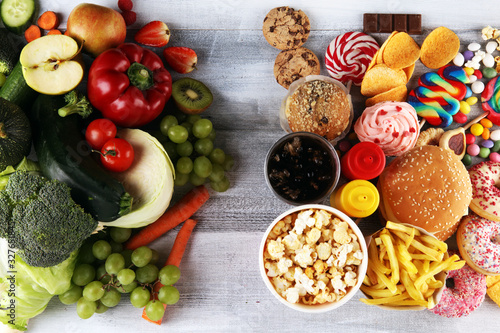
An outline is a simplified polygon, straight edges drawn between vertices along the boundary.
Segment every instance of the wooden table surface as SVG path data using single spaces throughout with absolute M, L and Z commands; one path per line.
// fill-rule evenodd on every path
M 199 221 L 191 240 L 181 266 L 182 276 L 177 284 L 182 297 L 176 305 L 168 307 L 162 326 L 150 324 L 141 318 L 142 309 L 135 309 L 125 296 L 117 307 L 87 320 L 78 319 L 74 305 L 65 307 L 54 297 L 45 312 L 30 322 L 29 332 L 43 333 L 56 332 L 80 333 L 91 332 L 317 332 L 500 332 L 500 308 L 487 297 L 481 307 L 465 318 L 447 320 L 428 311 L 389 311 L 366 305 L 358 300 L 363 296 L 360 292 L 344 306 L 334 311 L 316 315 L 299 313 L 284 306 L 267 290 L 261 278 L 258 267 L 259 245 L 264 232 L 273 219 L 290 206 L 277 199 L 266 186 L 263 169 L 265 155 L 272 144 L 286 133 L 279 126 L 278 111 L 286 90 L 276 83 L 273 73 L 274 60 L 279 52 L 268 44 L 262 34 L 262 22 L 269 9 L 284 5 L 303 10 L 310 18 L 312 31 L 306 45 L 322 59 L 329 42 L 341 33 L 362 30 L 362 13 L 422 13 L 423 34 L 413 36 L 419 45 L 430 31 L 439 26 L 445 26 L 455 31 L 462 41 L 462 50 L 473 40 L 482 43 L 480 30 L 486 26 L 499 24 L 500 3 L 493 1 L 414 1 L 390 0 L 335 1 L 215 0 L 185 0 L 179 1 L 157 0 L 137 1 L 133 4 L 138 18 L 127 37 L 133 38 L 133 30 L 152 20 L 163 20 L 171 29 L 170 46 L 187 46 L 195 49 L 199 57 L 198 69 L 189 75 L 204 82 L 214 93 L 214 102 L 204 115 L 212 120 L 217 131 L 216 144 L 235 157 L 236 167 L 229 174 L 231 188 L 225 193 L 212 193 L 210 200 L 195 216 Z M 62 14 L 64 28 L 69 11 L 81 1 L 41 0 L 40 11 L 51 10 Z M 167 254 L 176 234 L 175 230 L 153 243 L 154 248 Z M 364 100 L 359 92 L 359 86 L 351 89 L 356 116 L 363 111 Z M 380 227 L 376 218 L 362 220 L 360 226 L 366 235 Z M 425 69 L 417 62 L 416 72 L 408 87 L 414 87 L 416 79 Z M 117 0 L 89 1 L 117 9 Z M 372 34 L 381 45 L 388 34 Z M 174 201 L 185 191 L 176 189 Z M 321 73 L 328 75 L 322 60 Z M 174 80 L 182 76 L 173 73 Z M 479 112 L 478 105 L 472 112 Z

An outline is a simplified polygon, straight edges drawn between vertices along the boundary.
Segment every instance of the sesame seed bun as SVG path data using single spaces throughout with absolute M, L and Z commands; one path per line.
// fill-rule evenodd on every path
M 446 240 L 455 232 L 462 217 L 468 213 L 468 207 L 472 198 L 472 186 L 467 170 L 461 162 L 452 152 L 436 146 L 422 146 L 413 149 L 393 160 L 384 170 L 380 176 L 377 185 L 380 195 L 380 212 L 384 219 L 394 222 L 407 223 L 423 228 L 441 240 Z

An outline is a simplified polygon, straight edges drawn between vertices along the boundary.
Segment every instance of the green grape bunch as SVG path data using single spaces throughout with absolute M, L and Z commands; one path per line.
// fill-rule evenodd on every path
M 226 173 L 232 169 L 234 165 L 234 161 L 233 157 L 214 145 L 215 133 L 211 120 L 204 118 L 200 115 L 190 115 L 181 114 L 177 115 L 167 115 L 162 118 L 160 124 L 159 138 L 168 154 L 174 163 L 176 173 L 175 186 L 182 186 L 189 183 L 195 186 L 201 185 L 208 181 L 213 190 L 220 192 L 224 192 L 228 190 L 230 186 Z
M 72 284 L 68 290 L 58 296 L 59 300 L 66 305 L 76 304 L 76 312 L 81 319 L 88 319 L 96 313 L 104 313 L 109 309 L 117 306 L 121 301 L 122 295 L 127 294 L 132 306 L 138 308 L 145 308 L 147 314 L 150 319 L 156 321 L 163 317 L 166 305 L 176 304 L 180 298 L 180 293 L 174 285 L 180 278 L 180 269 L 173 265 L 167 265 L 160 268 L 157 265 L 159 255 L 157 251 L 145 245 L 134 250 L 123 249 L 123 244 L 131 237 L 132 229 L 113 227 L 94 235 L 80 248 L 78 263 L 73 271 Z M 161 284 L 161 288 L 155 289 L 156 284 Z

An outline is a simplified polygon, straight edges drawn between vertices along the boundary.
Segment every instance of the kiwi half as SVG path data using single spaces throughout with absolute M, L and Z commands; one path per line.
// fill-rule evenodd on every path
M 190 114 L 198 114 L 202 112 L 210 106 L 213 100 L 213 95 L 207 86 L 200 81 L 190 78 L 183 78 L 176 81 L 172 85 L 172 96 L 178 108 L 185 113 Z

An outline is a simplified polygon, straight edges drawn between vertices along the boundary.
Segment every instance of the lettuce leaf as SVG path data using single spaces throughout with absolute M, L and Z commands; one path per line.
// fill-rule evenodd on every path
M 26 264 L 17 254 L 13 257 L 5 240 L 0 239 L 0 261 L 0 322 L 12 328 L 19 330 L 26 330 L 29 319 L 38 315 L 44 311 L 51 298 L 68 290 L 71 285 L 71 280 L 76 261 L 78 251 L 73 252 L 69 258 L 63 262 L 55 266 L 49 267 L 33 267 Z

